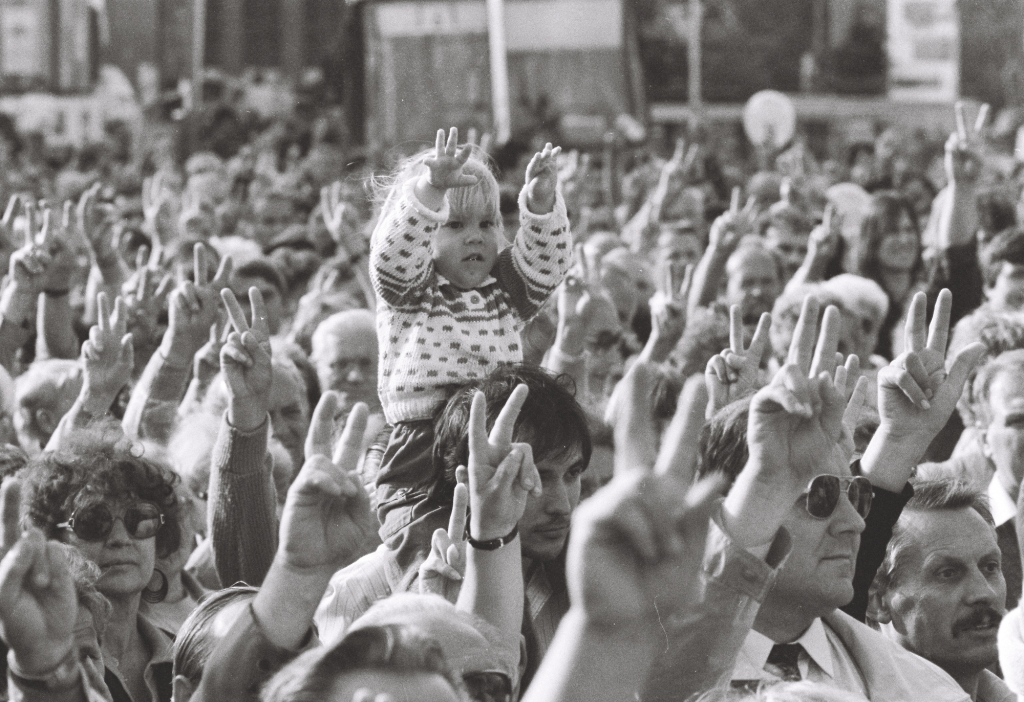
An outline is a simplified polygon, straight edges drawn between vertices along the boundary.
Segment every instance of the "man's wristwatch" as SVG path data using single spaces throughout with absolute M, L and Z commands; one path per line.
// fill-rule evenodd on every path
M 468 542 L 470 546 L 477 550 L 494 551 L 512 542 L 518 536 L 518 525 L 516 525 L 508 535 L 494 539 L 483 541 L 475 540 L 471 534 L 468 538 Z

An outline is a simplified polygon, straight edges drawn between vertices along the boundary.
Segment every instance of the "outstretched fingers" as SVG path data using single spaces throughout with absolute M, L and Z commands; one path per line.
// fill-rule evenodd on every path
M 760 317 L 749 347 L 747 351 L 749 355 L 759 363 L 762 358 L 770 340 L 770 333 L 772 318 L 770 313 L 764 312 Z
M 844 410 L 842 422 L 852 436 L 855 431 L 864 407 L 867 401 L 869 384 L 868 379 L 864 376 L 859 376 Z
M 466 482 L 461 481 L 456 484 L 453 497 L 453 504 L 447 532 L 449 539 L 453 542 L 465 541 L 466 536 L 466 526 L 468 522 L 469 506 L 469 490 Z M 459 466 L 462 471 L 466 470 L 464 466 Z
M 530 391 L 527 385 L 520 384 L 512 392 L 495 421 L 489 436 L 490 443 L 501 446 L 511 444 L 515 423 Z
M 109 306 L 107 293 L 102 291 L 97 294 L 97 326 L 103 335 L 107 334 L 110 330 L 111 312 Z
M 730 307 L 730 332 L 729 336 L 730 346 L 730 350 L 735 353 L 740 354 L 745 353 L 745 331 L 743 325 L 741 310 L 739 304 L 735 304 Z
M 363 439 L 366 433 L 369 411 L 366 403 L 358 402 L 353 407 L 350 412 L 335 451 L 332 458 L 334 464 L 340 467 L 349 474 L 356 471 L 362 452 Z
M 802 369 L 805 375 L 809 373 L 815 346 L 817 319 L 820 306 L 817 300 L 812 296 L 807 296 L 804 300 L 799 318 L 792 339 L 787 358 L 787 364 L 792 364 Z
M 245 314 L 233 292 L 226 288 L 221 291 L 221 297 L 225 304 L 231 324 L 237 333 L 241 334 L 250 330 L 249 325 L 245 318 Z
M 826 373 L 831 376 L 835 371 L 837 364 L 836 356 L 841 326 L 841 316 L 837 307 L 829 305 L 825 312 L 814 353 L 813 360 L 809 371 L 810 377 L 816 377 L 822 373 Z
M 956 396 L 959 397 L 970 373 L 978 364 L 987 352 L 987 348 L 982 342 L 975 342 L 958 351 L 946 380 Z
M 252 325 L 250 330 L 256 337 L 259 342 L 264 343 L 269 343 L 270 335 L 268 316 L 266 306 L 261 293 L 257 287 L 253 286 L 249 290 L 250 307 L 252 311 Z
M 208 281 L 208 273 L 205 244 L 199 243 L 193 247 L 193 266 L 194 282 L 196 286 L 205 286 Z
M 945 355 L 951 318 L 952 294 L 948 289 L 942 289 L 937 298 L 929 330 L 927 341 L 927 348 L 940 354 Z
M 917 292 L 912 299 L 905 325 L 905 350 L 915 352 L 923 350 L 927 344 L 926 332 L 927 328 L 927 298 L 924 292 Z
M 334 427 L 334 420 L 338 407 L 338 394 L 332 391 L 327 391 L 321 397 L 314 411 L 305 444 L 305 454 L 307 458 L 317 455 L 327 458 L 331 458 Z

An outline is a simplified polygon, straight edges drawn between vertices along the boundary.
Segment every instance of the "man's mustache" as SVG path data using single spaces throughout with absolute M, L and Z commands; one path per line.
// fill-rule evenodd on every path
M 1002 619 L 1003 615 L 990 606 L 983 606 L 972 609 L 970 613 L 955 621 L 953 627 L 954 633 L 976 628 L 982 626 L 994 627 L 998 626 Z

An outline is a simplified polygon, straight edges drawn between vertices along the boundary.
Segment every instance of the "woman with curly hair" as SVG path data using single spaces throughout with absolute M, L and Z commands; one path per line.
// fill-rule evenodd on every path
M 171 694 L 172 639 L 139 614 L 141 600 L 159 601 L 167 590 L 167 578 L 155 568 L 156 558 L 168 556 L 178 548 L 180 536 L 174 474 L 123 442 L 115 444 L 99 435 L 83 434 L 70 439 L 65 450 L 38 455 L 24 470 L 27 516 L 49 538 L 70 544 L 100 568 L 100 575 L 95 588 L 111 602 L 112 610 L 102 643 L 106 682 L 114 699 L 136 702 L 170 702 Z

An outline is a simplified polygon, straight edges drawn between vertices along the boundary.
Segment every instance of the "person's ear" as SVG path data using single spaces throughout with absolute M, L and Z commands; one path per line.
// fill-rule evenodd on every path
M 193 683 L 182 675 L 177 675 L 173 677 L 172 686 L 172 702 L 189 702 L 195 691 Z
M 983 456 L 987 459 L 991 461 L 993 453 L 989 440 L 989 426 L 983 426 L 979 417 L 978 423 L 979 435 L 980 433 L 979 440 Z
M 58 423 L 53 420 L 53 414 L 45 408 L 35 409 L 34 416 L 35 423 L 40 433 L 45 436 L 51 436 L 56 429 Z
M 869 587 L 868 602 L 866 616 L 867 621 L 873 621 L 881 625 L 887 624 L 891 622 L 892 618 L 886 593 L 886 588 L 879 584 L 877 578 Z

